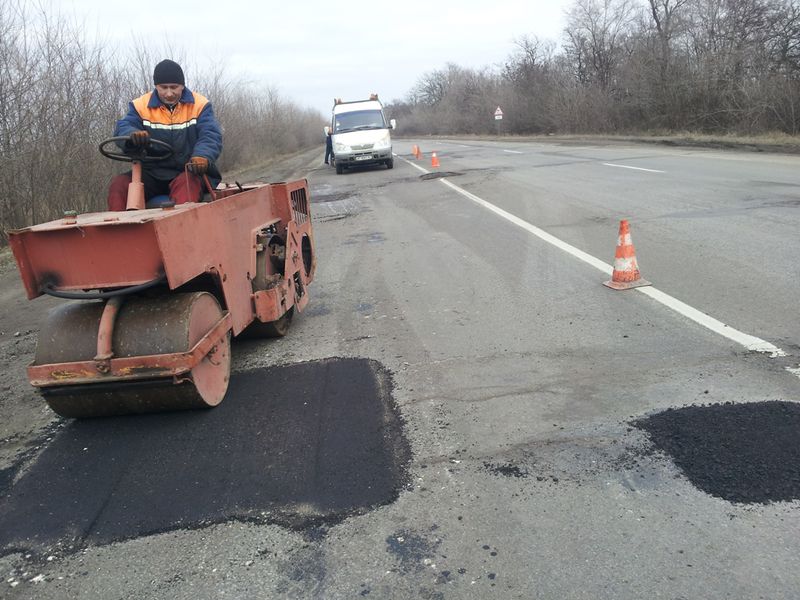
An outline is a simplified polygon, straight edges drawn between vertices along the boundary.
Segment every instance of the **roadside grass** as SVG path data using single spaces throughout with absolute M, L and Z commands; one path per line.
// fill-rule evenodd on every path
M 240 179 L 248 181 L 252 178 L 264 178 L 265 174 L 277 173 L 288 179 L 304 176 L 313 157 L 324 153 L 324 143 L 316 146 L 307 146 L 292 153 L 277 155 L 229 170 L 223 172 L 223 181 L 232 182 Z M 298 168 L 302 171 L 303 175 L 296 175 Z M 287 171 L 290 175 L 284 175 Z
M 670 145 L 682 145 L 721 148 L 746 149 L 757 151 L 800 153 L 800 136 L 794 136 L 780 132 L 769 132 L 757 135 L 721 134 L 706 134 L 694 132 L 652 132 L 622 137 L 634 141 L 652 142 Z

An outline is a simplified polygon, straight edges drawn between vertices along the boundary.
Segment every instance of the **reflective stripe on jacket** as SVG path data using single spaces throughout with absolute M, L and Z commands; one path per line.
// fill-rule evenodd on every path
M 149 163 L 142 166 L 157 179 L 170 180 L 184 171 L 184 166 L 192 156 L 202 156 L 209 160 L 209 177 L 217 183 L 221 177 L 215 163 L 222 150 L 222 136 L 221 129 L 214 115 L 210 100 L 185 88 L 181 98 L 172 111 L 160 100 L 155 90 L 141 96 L 130 103 L 128 113 L 117 122 L 114 136 L 126 136 L 137 130 L 147 130 L 152 139 L 168 143 L 175 150 L 173 156 L 163 161 Z M 157 154 L 160 148 L 153 146 L 152 153 Z

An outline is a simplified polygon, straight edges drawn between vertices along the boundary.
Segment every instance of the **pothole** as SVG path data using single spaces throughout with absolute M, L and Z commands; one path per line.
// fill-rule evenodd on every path
M 360 201 L 357 197 L 346 194 L 324 196 L 322 200 L 313 203 L 313 213 L 315 221 L 320 222 L 343 219 L 354 215 L 364 211 Z
M 419 176 L 419 179 L 424 181 L 437 179 L 441 178 L 459 176 L 464 174 L 459 172 L 443 171 L 438 171 L 424 174 Z
M 529 477 L 529 470 L 524 466 L 522 466 L 508 462 L 504 463 L 494 463 L 484 462 L 483 466 L 486 471 L 498 476 L 520 478 L 525 478 Z
M 347 200 L 351 198 L 353 194 L 347 193 L 319 194 L 315 194 L 311 193 L 311 204 L 318 204 L 330 202 L 338 202 Z

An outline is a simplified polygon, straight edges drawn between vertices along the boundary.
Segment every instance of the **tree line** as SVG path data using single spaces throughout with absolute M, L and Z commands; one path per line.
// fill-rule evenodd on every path
M 24 0 L 0 0 L 0 191 L 0 243 L 6 243 L 5 231 L 60 217 L 65 210 L 89 211 L 104 210 L 110 177 L 125 168 L 102 157 L 97 150 L 99 142 L 112 135 L 115 123 L 127 110 L 129 101 L 152 88 L 152 71 L 156 63 L 167 56 L 179 62 L 185 70 L 188 86 L 209 97 L 224 134 L 224 151 L 219 164 L 222 172 L 248 166 L 269 156 L 287 154 L 318 143 L 324 118 L 319 112 L 303 108 L 282 97 L 275 88 L 256 88 L 225 76 L 221 67 L 199 70 L 180 51 L 156 52 L 134 39 L 130 48 L 116 48 L 89 41 L 78 23 L 44 5 L 34 6 Z
M 476 69 L 450 64 L 422 75 L 404 99 L 389 104 L 391 115 L 403 120 L 403 131 L 416 134 L 493 133 L 498 125 L 492 116 L 497 105 L 503 106 L 502 132 L 517 134 L 580 133 L 700 132 L 750 134 L 777 132 L 793 135 L 800 133 L 800 0 L 575 0 L 569 8 L 561 44 L 527 35 L 516 40 L 514 52 L 500 65 Z M 87 39 L 80 24 L 26 0 L 0 0 L 0 190 L 0 232 L 61 216 L 64 210 L 92 211 L 104 208 L 108 182 L 119 166 L 99 156 L 97 143 L 111 134 L 115 122 L 127 109 L 127 101 L 152 88 L 152 67 L 167 55 L 183 65 L 189 86 L 210 97 L 224 131 L 225 148 L 220 163 L 223 173 L 266 158 L 318 144 L 323 116 L 282 97 L 275 88 L 256 88 L 226 76 L 221 66 L 200 70 L 178 51 L 156 52 L 137 39 L 127 48 L 110 47 Z
M 566 12 L 567 21 L 560 44 L 529 35 L 516 39 L 514 52 L 500 65 L 477 69 L 451 64 L 423 75 L 404 99 L 392 102 L 392 115 L 403 120 L 404 132 L 424 134 L 485 134 L 497 131 L 492 115 L 499 104 L 504 109 L 503 131 L 515 134 L 567 133 L 629 133 L 686 131 L 708 133 L 759 134 L 774 132 L 795 135 L 800 131 L 800 0 L 575 0 Z

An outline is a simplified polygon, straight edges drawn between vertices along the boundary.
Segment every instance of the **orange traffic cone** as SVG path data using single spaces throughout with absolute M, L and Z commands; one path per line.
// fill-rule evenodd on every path
M 417 160 L 421 159 L 422 158 L 422 154 L 421 149 L 417 146 L 415 146 L 416 150 L 415 156 Z
M 417 145 L 415 143 L 412 147 L 412 152 L 411 150 L 412 155 L 416 158 L 418 158 L 419 153 L 419 149 Z
M 629 225 L 627 220 L 621 220 L 620 224 L 618 242 L 616 249 L 614 266 L 611 280 L 603 283 L 608 287 L 618 290 L 624 290 L 644 286 L 651 285 L 651 283 L 641 278 L 629 230 Z
M 438 158 L 436 152 L 432 152 L 431 163 L 431 167 L 436 168 L 440 167 L 440 163 Z

